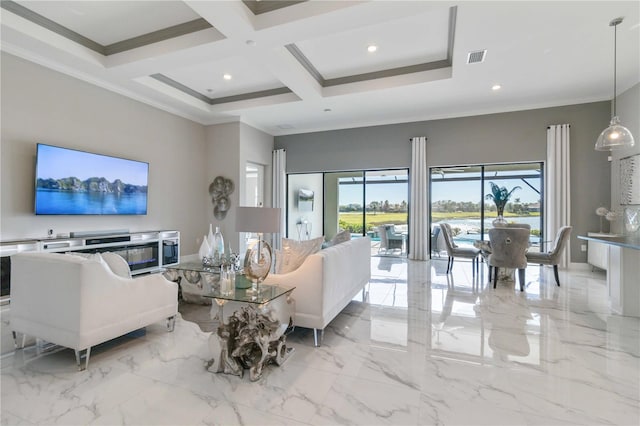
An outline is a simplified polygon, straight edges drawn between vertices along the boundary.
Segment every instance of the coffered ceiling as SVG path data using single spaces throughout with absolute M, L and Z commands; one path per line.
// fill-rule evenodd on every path
M 622 92 L 640 81 L 640 1 L 500 1 L 265 1 L 1 1 L 1 49 L 7 52 L 203 124 L 213 124 L 240 120 L 274 135 L 462 116 L 606 100 L 612 98 L 613 62 L 613 30 L 608 21 L 619 16 L 626 17 L 618 29 L 618 90 Z M 469 53 L 486 51 L 483 62 L 467 64 Z

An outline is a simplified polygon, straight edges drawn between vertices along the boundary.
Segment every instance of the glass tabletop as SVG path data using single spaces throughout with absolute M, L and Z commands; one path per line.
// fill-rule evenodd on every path
M 210 293 L 206 293 L 201 296 L 205 297 L 231 301 L 251 303 L 260 304 L 267 303 L 285 294 L 289 293 L 295 289 L 295 287 L 287 288 L 274 285 L 269 285 L 261 284 L 259 287 L 259 294 L 254 293 L 251 288 L 241 289 L 236 288 L 233 293 L 227 294 L 223 294 L 219 289 L 215 289 Z
M 179 264 L 171 265 L 166 265 L 165 268 L 167 269 L 182 270 L 198 272 L 204 272 L 216 274 L 220 274 L 220 268 L 212 266 L 205 266 L 200 262 L 184 262 Z

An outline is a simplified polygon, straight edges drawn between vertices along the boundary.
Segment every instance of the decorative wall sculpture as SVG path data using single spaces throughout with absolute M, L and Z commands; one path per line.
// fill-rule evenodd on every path
M 212 199 L 214 217 L 219 220 L 223 220 L 226 216 L 226 214 L 230 207 L 231 202 L 230 199 L 230 195 L 234 190 L 234 184 L 231 179 L 224 178 L 223 176 L 217 176 L 209 187 L 209 193 Z
M 620 204 L 625 205 L 640 205 L 640 154 L 638 154 L 620 159 L 620 181 L 621 197 Z

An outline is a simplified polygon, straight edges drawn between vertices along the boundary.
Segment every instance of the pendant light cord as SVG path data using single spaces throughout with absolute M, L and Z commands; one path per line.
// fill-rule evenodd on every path
M 616 114 L 616 100 L 617 88 L 616 84 L 617 76 L 617 28 L 618 24 L 617 22 L 614 26 L 614 87 L 613 110 L 613 115 L 615 118 Z

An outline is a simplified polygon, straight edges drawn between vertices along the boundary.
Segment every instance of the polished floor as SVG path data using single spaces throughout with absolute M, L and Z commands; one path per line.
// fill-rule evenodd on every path
M 456 262 L 452 275 L 445 275 L 446 261 L 414 262 L 392 257 L 373 257 L 372 278 L 365 301 L 358 297 L 327 327 L 322 348 L 313 348 L 310 330 L 298 329 L 287 340 L 297 350 L 283 367 L 269 366 L 261 381 L 253 383 L 247 378 L 207 373 L 203 365 L 208 358 L 207 335 L 194 323 L 179 319 L 174 333 L 166 333 L 162 323 L 93 351 L 88 372 L 76 372 L 73 352 L 65 350 L 46 351 L 36 346 L 1 356 L 1 424 L 88 424 L 111 425 L 119 424 L 216 425 L 236 424 L 477 425 L 640 425 L 640 320 L 610 315 L 607 305 L 607 290 L 603 274 L 584 270 L 561 272 L 562 287 L 556 288 L 550 268 L 528 267 L 526 292 L 521 293 L 512 282 L 499 283 L 497 290 L 486 284 L 486 270 L 478 280 L 471 276 L 471 263 Z

